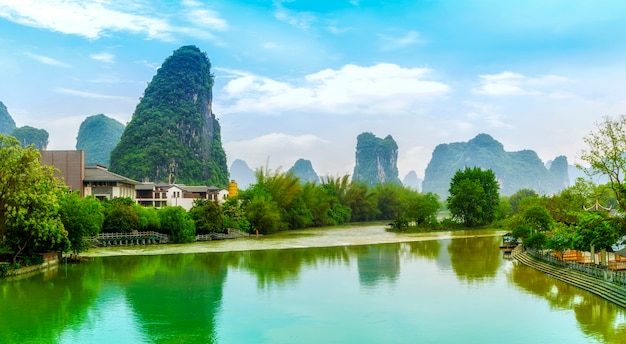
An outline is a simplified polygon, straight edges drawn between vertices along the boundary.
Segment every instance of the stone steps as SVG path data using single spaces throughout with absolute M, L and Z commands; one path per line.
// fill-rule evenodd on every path
M 527 253 L 522 251 L 520 246 L 513 251 L 513 257 L 522 264 L 528 266 L 544 273 L 566 283 L 571 284 L 585 290 L 597 295 L 623 308 L 626 308 L 626 289 L 603 280 L 587 275 L 583 273 L 571 270 L 565 267 L 556 266 L 546 263 L 535 258 Z

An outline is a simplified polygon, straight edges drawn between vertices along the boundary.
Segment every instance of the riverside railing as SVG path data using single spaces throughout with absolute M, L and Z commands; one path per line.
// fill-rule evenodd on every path
M 610 270 L 606 267 L 600 266 L 593 264 L 585 264 L 573 261 L 566 261 L 560 260 L 550 252 L 543 252 L 527 248 L 526 252 L 538 259 L 542 260 L 550 264 L 563 267 L 589 275 L 599 279 L 602 279 L 608 282 L 621 286 L 626 286 L 626 272 Z

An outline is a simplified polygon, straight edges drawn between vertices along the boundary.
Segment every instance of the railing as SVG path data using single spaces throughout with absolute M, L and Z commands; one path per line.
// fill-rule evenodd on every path
M 170 241 L 169 240 L 169 235 L 157 232 L 151 231 L 144 231 L 142 232 L 120 233 L 101 233 L 95 238 L 103 240 L 118 239 L 133 239 L 152 238 L 156 238 Z
M 612 283 L 623 286 L 626 286 L 626 272 L 618 271 L 611 270 L 605 267 L 598 266 L 594 264 L 586 264 L 573 261 L 566 261 L 562 260 L 548 252 L 541 252 L 526 248 L 526 252 L 533 256 L 550 264 L 568 268 L 575 271 L 581 272 L 594 277 L 605 280 Z

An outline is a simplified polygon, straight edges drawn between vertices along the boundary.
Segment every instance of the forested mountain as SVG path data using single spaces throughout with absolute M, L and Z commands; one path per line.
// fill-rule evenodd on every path
M 371 133 L 367 132 L 361 134 L 357 137 L 356 156 L 356 162 L 352 179 L 356 181 L 360 181 L 370 185 L 389 182 L 400 184 L 397 166 L 398 146 L 390 134 L 382 140 Z
M 146 89 L 130 121 L 124 131 L 118 144 L 111 154 L 110 170 L 133 179 L 160 182 L 180 183 L 190 185 L 214 185 L 226 188 L 229 180 L 226 157 L 221 141 L 221 132 L 220 125 L 212 111 L 212 88 L 214 83 L 210 62 L 207 55 L 194 46 L 182 46 L 166 59 Z
M 402 181 L 403 185 L 417 191 L 421 190 L 423 181 L 420 177 L 419 179 L 415 171 L 411 170 L 407 174 Z
M 235 159 L 231 165 L 230 170 L 230 174 L 231 178 L 237 182 L 239 189 L 245 190 L 252 184 L 256 182 L 255 172 L 249 167 L 245 161 L 239 159 Z
M 12 131 L 11 135 L 17 138 L 22 146 L 26 146 L 34 144 L 36 149 L 41 150 L 46 150 L 49 140 L 49 134 L 46 130 L 42 129 L 38 129 L 30 126 L 22 126 L 24 127 L 17 128 Z
M 432 153 L 432 157 L 425 171 L 425 177 L 422 185 L 424 192 L 431 192 L 439 194 L 443 200 L 447 197 L 451 179 L 455 172 L 466 167 L 479 167 L 485 169 L 492 169 L 500 185 L 500 193 L 504 195 L 510 195 L 523 188 L 531 189 L 540 194 L 549 194 L 557 192 L 569 185 L 567 157 L 561 156 L 556 158 L 548 170 L 535 152 L 530 150 L 524 150 L 516 152 L 506 152 L 502 144 L 486 134 L 480 134 L 469 141 L 438 145 Z
M 81 123 L 77 138 L 76 149 L 85 151 L 85 163 L 89 165 L 100 164 L 98 165 L 109 166 L 111 152 L 119 142 L 124 129 L 124 125 L 118 121 L 101 114 L 88 117 Z
M 311 162 L 308 160 L 302 159 L 298 159 L 292 167 L 287 171 L 290 173 L 299 178 L 302 183 L 310 182 L 314 182 L 319 183 L 320 179 L 318 175 L 313 168 Z
M 10 115 L 7 108 L 6 107 L 3 103 L 4 102 L 0 101 L 0 134 L 10 135 L 16 128 L 16 125 L 13 119 Z

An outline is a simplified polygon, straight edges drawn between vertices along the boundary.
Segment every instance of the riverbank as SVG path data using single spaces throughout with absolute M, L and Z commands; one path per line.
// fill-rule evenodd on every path
M 501 236 L 507 231 L 479 230 L 469 230 L 416 233 L 395 233 L 386 231 L 386 225 L 366 225 L 359 224 L 346 226 L 287 231 L 265 236 L 253 236 L 230 240 L 199 242 L 183 244 L 142 245 L 114 247 L 92 248 L 80 255 L 87 257 L 96 257 L 134 255 L 151 255 L 197 253 L 239 251 L 281 249 L 316 247 L 351 246 L 358 245 L 406 242 L 468 237 L 491 236 Z

